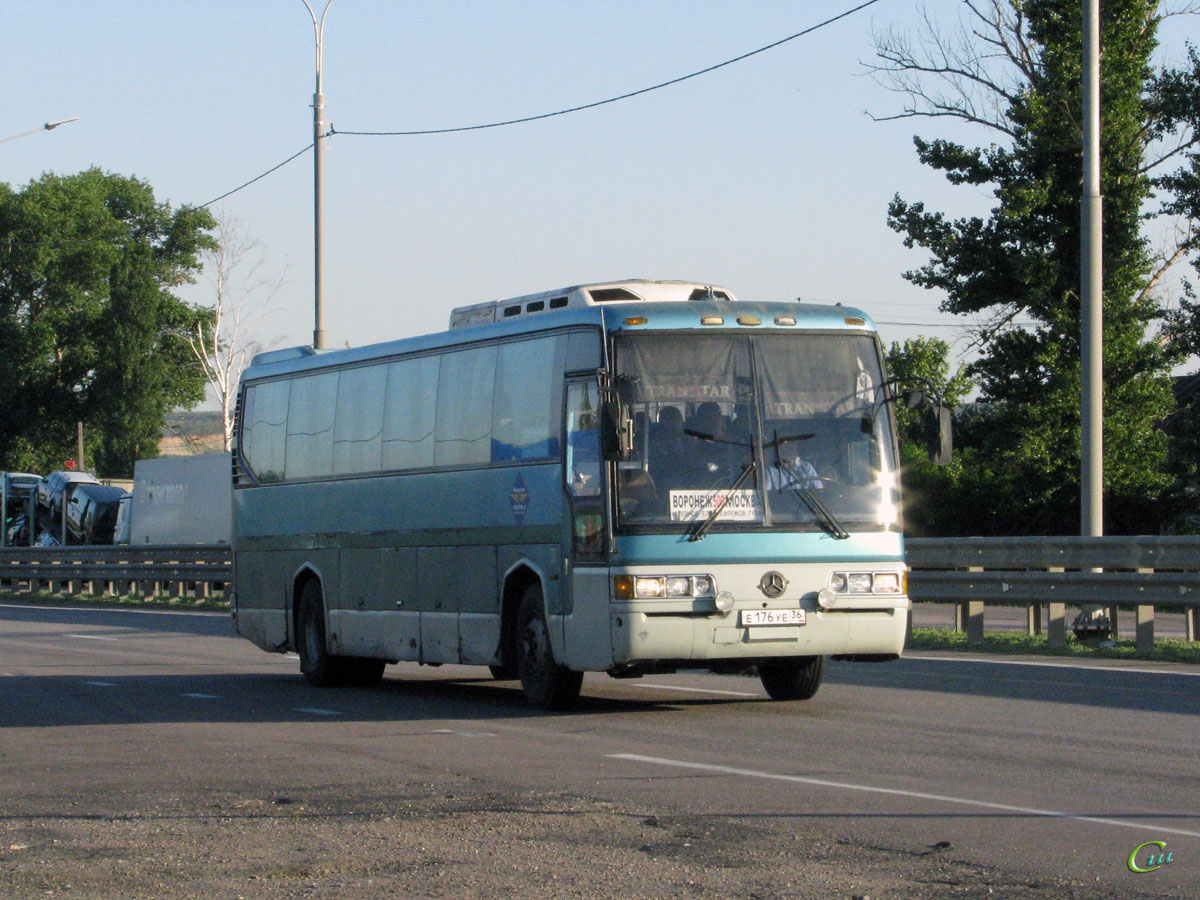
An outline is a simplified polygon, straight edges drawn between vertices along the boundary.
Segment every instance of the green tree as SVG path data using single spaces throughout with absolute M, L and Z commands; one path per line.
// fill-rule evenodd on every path
M 212 218 L 206 211 L 185 206 L 177 210 L 155 200 L 151 187 L 143 181 L 91 169 L 73 176 L 45 175 L 18 190 L 0 184 L 0 384 L 0 458 L 8 468 L 49 471 L 75 455 L 75 422 L 84 422 L 89 465 L 107 477 L 130 477 L 135 459 L 155 456 L 163 417 L 171 407 L 193 405 L 203 397 L 205 379 L 186 342 L 198 322 L 209 319 L 211 311 L 186 303 L 172 292 L 198 271 L 201 251 L 211 245 Z
M 889 225 L 904 236 L 905 246 L 927 249 L 930 261 L 905 275 L 915 284 L 945 292 L 942 310 L 983 319 L 976 338 L 980 356 L 970 369 L 980 388 L 980 401 L 961 434 L 974 466 L 958 505 L 978 513 L 968 530 L 974 533 L 1077 533 L 1079 525 L 1080 383 L 1081 4 L 1076 0 L 993 0 L 965 5 L 971 20 L 954 42 L 935 34 L 915 52 L 905 38 L 889 35 L 876 42 L 882 64 L 875 70 L 911 99 L 901 116 L 949 116 L 989 128 L 1003 142 L 973 149 L 947 140 L 914 138 L 919 159 L 957 185 L 990 190 L 996 202 L 989 215 L 952 218 L 896 196 L 889 207 Z M 1104 196 L 1104 345 L 1106 530 L 1116 533 L 1157 528 L 1158 500 L 1172 481 L 1166 469 L 1167 441 L 1159 426 L 1173 410 L 1169 379 L 1171 347 L 1158 338 L 1164 310 L 1154 291 L 1166 266 L 1180 257 L 1177 249 L 1156 260 L 1142 232 L 1154 182 L 1151 169 L 1164 166 L 1187 146 L 1188 128 L 1163 90 L 1170 73 L 1153 73 L 1150 62 L 1162 13 L 1153 0 L 1107 0 L 1102 5 L 1102 192 Z
M 954 536 L 964 526 L 964 518 L 954 499 L 970 467 L 961 448 L 957 448 L 954 460 L 947 466 L 935 466 L 929 459 L 930 418 L 928 409 L 909 409 L 899 403 L 894 407 L 899 438 L 905 505 L 905 530 L 911 537 Z M 885 353 L 889 376 L 898 379 L 902 387 L 930 386 L 940 401 L 952 410 L 959 410 L 975 385 L 961 366 L 951 375 L 950 346 L 942 339 L 921 337 L 891 344 Z

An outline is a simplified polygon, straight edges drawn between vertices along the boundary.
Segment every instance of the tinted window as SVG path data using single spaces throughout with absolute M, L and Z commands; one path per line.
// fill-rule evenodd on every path
M 333 431 L 340 372 L 328 372 L 298 378 L 293 381 L 288 416 L 285 471 L 287 479 L 300 479 L 326 476 L 332 473 Z
M 342 371 L 339 381 L 333 439 L 332 474 L 349 474 L 376 471 L 381 467 L 381 439 L 383 424 L 382 409 L 387 377 L 387 366 L 376 365 Z
M 268 482 L 282 480 L 284 476 L 288 405 L 292 381 L 284 380 L 253 385 L 247 389 L 241 441 L 242 453 L 259 480 Z
M 495 382 L 491 460 L 498 461 L 544 458 L 559 455 L 558 433 L 560 416 L 563 361 L 566 348 L 566 338 L 550 336 L 533 340 L 501 345 L 498 352 Z
M 491 458 L 492 400 L 497 354 L 496 346 L 487 346 L 451 353 L 443 356 L 439 380 L 435 434 L 434 463 L 439 466 L 485 463 Z
M 382 469 L 430 468 L 434 462 L 434 428 L 440 359 L 432 356 L 399 361 L 387 365 L 382 440 Z

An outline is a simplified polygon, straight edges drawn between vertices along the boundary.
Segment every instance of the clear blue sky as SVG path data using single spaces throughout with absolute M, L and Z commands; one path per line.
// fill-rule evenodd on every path
M 857 304 L 878 319 L 885 342 L 924 333 L 954 340 L 961 332 L 935 309 L 939 298 L 906 283 L 900 274 L 923 260 L 886 227 L 886 205 L 895 192 L 956 213 L 986 210 L 989 197 L 947 187 L 938 174 L 918 166 L 910 139 L 915 132 L 987 144 L 991 136 L 929 121 L 876 122 L 864 113 L 892 114 L 901 103 L 864 73 L 876 31 L 916 25 L 910 0 L 882 0 L 862 12 L 754 58 L 669 88 L 594 110 L 501 129 L 431 137 L 332 137 L 326 151 L 327 330 L 329 346 L 356 345 L 443 329 L 452 306 L 594 280 L 633 277 L 694 279 L 724 284 L 745 299 L 809 298 Z M 300 0 L 166 2 L 159 0 L 10 4 L 0 29 L 0 64 L 7 87 L 0 138 L 75 114 L 81 121 L 0 145 L 0 180 L 18 186 L 48 170 L 70 174 L 91 166 L 146 179 L 172 205 L 205 203 L 288 157 L 311 142 L 314 47 L 312 24 Z M 856 5 L 855 0 L 732 3 L 703 0 L 431 3 L 335 0 L 326 20 L 324 67 L 328 117 L 339 130 L 405 130 L 466 125 L 531 115 L 598 100 L 681 76 L 788 36 Z M 221 203 L 262 244 L 269 270 L 288 279 L 261 336 L 287 345 L 310 342 L 312 329 L 312 156 L 308 154 Z M 955 0 L 929 0 L 931 11 L 951 22 L 959 5 Z M 184 294 L 194 302 L 212 302 L 204 281 Z

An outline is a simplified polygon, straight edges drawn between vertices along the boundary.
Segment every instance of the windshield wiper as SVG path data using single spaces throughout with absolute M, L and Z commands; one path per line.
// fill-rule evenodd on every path
M 688 538 L 689 542 L 695 542 L 703 539 L 710 528 L 724 510 L 724 503 L 715 507 L 704 522 L 691 533 Z M 741 473 L 729 488 L 725 489 L 727 501 L 729 495 L 740 488 L 750 474 L 758 469 L 754 460 L 744 466 Z
M 779 452 L 779 447 L 784 443 L 805 441 L 814 437 L 814 433 L 809 433 L 781 436 L 776 432 L 773 440 L 763 445 L 775 450 L 775 466 L 790 478 L 792 482 L 788 485 L 809 509 L 830 535 L 839 540 L 848 539 L 850 536 L 833 513 L 820 499 L 808 485 L 809 478 L 798 471 L 792 464 L 785 462 Z
M 849 539 L 850 535 L 844 528 L 833 513 L 807 484 L 807 477 L 803 475 L 793 466 L 781 460 L 777 460 L 776 465 L 792 479 L 791 483 L 787 486 L 801 499 L 832 537 L 839 540 Z

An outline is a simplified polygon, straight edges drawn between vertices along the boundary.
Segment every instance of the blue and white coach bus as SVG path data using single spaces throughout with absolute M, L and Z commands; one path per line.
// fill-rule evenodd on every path
M 499 678 L 518 678 L 529 703 L 548 709 L 575 701 L 585 671 L 631 677 L 685 668 L 735 672 L 754 666 L 772 699 L 807 699 L 817 691 L 827 656 L 876 661 L 894 659 L 902 652 L 908 616 L 892 402 L 921 400 L 886 379 L 874 325 L 857 309 L 794 302 L 742 303 L 721 287 L 679 282 L 629 281 L 587 285 L 457 309 L 445 333 L 332 352 L 300 348 L 259 354 L 241 378 L 234 464 L 233 616 L 238 633 L 270 652 L 298 651 L 302 673 L 316 685 L 374 681 L 394 661 L 479 664 Z

